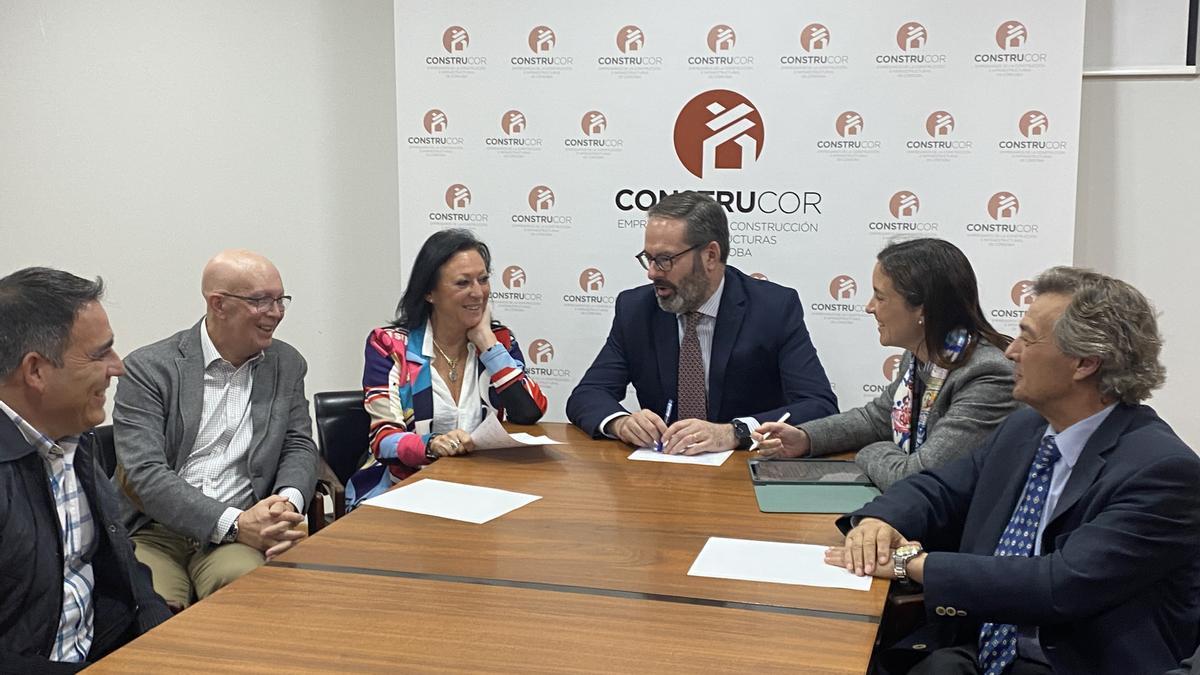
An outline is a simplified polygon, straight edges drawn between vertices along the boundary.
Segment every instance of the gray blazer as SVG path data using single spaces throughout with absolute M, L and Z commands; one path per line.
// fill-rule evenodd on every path
M 797 425 L 810 436 L 812 457 L 858 449 L 856 462 L 878 487 L 885 490 L 893 483 L 912 474 L 939 466 L 967 454 L 987 437 L 1006 416 L 1021 405 L 1012 398 L 1013 385 L 1012 366 L 1000 349 L 985 341 L 980 341 L 967 361 L 950 372 L 929 414 L 926 439 L 917 452 L 908 455 L 892 440 L 891 411 L 894 396 L 913 356 L 906 351 L 897 370 L 897 378 L 875 399 L 860 408 Z
M 116 479 L 121 498 L 121 514 L 131 534 L 152 520 L 199 542 L 207 542 L 227 504 L 208 497 L 177 475 L 193 448 L 202 416 L 204 367 L 200 333 L 202 322 L 191 328 L 135 351 L 125 358 L 126 375 L 119 379 L 113 414 L 118 469 Z M 308 365 L 296 349 L 275 338 L 254 371 L 251 405 L 253 428 L 248 461 L 254 500 L 258 501 L 288 486 L 300 490 L 307 505 L 314 492 L 317 456 L 303 381 Z

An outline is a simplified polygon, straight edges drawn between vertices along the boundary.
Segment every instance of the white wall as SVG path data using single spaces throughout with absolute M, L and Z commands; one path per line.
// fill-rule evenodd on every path
M 390 316 L 399 289 L 392 2 L 388 0 L 281 0 L 181 2 L 125 0 L 103 2 L 8 0 L 0 10 L 0 273 L 36 263 L 58 266 L 83 275 L 103 275 L 111 286 L 107 303 L 121 348 L 128 350 L 191 324 L 200 315 L 199 272 L 204 261 L 220 248 L 237 245 L 256 249 L 275 259 L 296 302 L 278 333 L 304 352 L 310 361 L 309 391 L 357 387 L 360 381 L 362 340 L 367 330 Z M 1188 383 L 1200 381 L 1200 364 L 1189 347 L 1200 328 L 1192 287 L 1192 252 L 1200 249 L 1200 228 L 1192 198 L 1200 184 L 1200 80 L 1131 78 L 1084 80 L 1075 262 L 1130 280 L 1156 301 L 1163 314 L 1169 382 L 1153 402 L 1187 441 L 1200 448 L 1200 416 L 1193 412 Z
M 84 276 L 102 275 L 109 284 L 107 307 L 123 353 L 191 325 L 204 313 L 198 280 L 204 261 L 221 248 L 242 245 L 274 259 L 294 302 L 277 335 L 302 350 L 310 364 L 308 391 L 360 387 L 363 339 L 370 328 L 390 318 L 399 291 L 393 29 L 391 0 L 281 0 L 178 2 L 131 0 L 101 2 L 10 0 L 0 7 L 0 275 L 34 263 L 59 267 Z
M 1165 337 L 1164 361 L 1168 370 L 1168 383 L 1150 402 L 1192 448 L 1200 451 L 1200 417 L 1193 397 L 1200 378 L 1200 363 L 1192 346 L 1200 335 L 1200 310 L 1197 302 L 1195 253 L 1200 250 L 1200 211 L 1196 199 L 1200 186 L 1200 80 L 1193 78 L 1087 78 L 1083 87 L 1075 262 L 1127 280 L 1145 293 L 1161 311 L 1160 326 Z

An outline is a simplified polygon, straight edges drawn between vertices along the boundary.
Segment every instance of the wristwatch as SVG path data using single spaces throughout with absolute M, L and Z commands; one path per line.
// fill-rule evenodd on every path
M 237 519 L 235 519 L 232 523 L 222 539 L 220 543 L 224 544 L 237 542 L 239 531 Z
M 750 429 L 745 423 L 737 419 L 730 421 L 733 428 L 736 441 L 735 449 L 742 450 L 750 448 L 753 442 Z
M 896 580 L 902 582 L 908 581 L 907 564 L 913 559 L 923 553 L 923 549 L 921 545 L 916 543 L 910 543 L 898 547 L 893 553 L 893 571 Z
M 442 434 L 431 434 L 425 447 L 425 458 L 427 463 L 431 463 L 437 460 L 440 456 L 432 448 L 432 443 L 435 438 Z

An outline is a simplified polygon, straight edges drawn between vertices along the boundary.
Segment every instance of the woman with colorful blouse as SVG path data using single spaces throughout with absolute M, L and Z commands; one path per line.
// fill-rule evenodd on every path
M 474 449 L 470 434 L 490 413 L 520 424 L 535 424 L 545 413 L 547 402 L 538 385 L 524 373 L 524 357 L 511 331 L 489 316 L 490 250 L 467 230 L 451 229 L 435 233 L 424 243 L 414 262 L 410 280 L 397 309 L 397 319 L 390 325 L 372 330 L 367 339 L 363 375 L 364 405 L 371 418 L 369 448 L 376 463 L 353 474 L 345 489 L 348 509 L 378 494 L 439 457 L 464 454 Z

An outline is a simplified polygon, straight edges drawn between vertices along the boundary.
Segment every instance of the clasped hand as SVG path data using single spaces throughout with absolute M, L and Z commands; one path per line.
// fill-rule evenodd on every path
M 270 495 L 240 514 L 237 519 L 238 527 L 237 541 L 264 552 L 265 557 L 269 560 L 282 553 L 308 535 L 303 531 L 295 527 L 304 521 L 304 516 L 296 511 L 295 507 L 287 498 L 280 495 Z
M 649 410 L 641 410 L 615 419 L 610 424 L 610 432 L 621 440 L 636 447 L 653 448 L 661 441 L 664 453 L 692 455 L 733 449 L 737 444 L 731 425 L 714 423 L 698 419 L 685 419 L 668 426 L 658 414 Z

